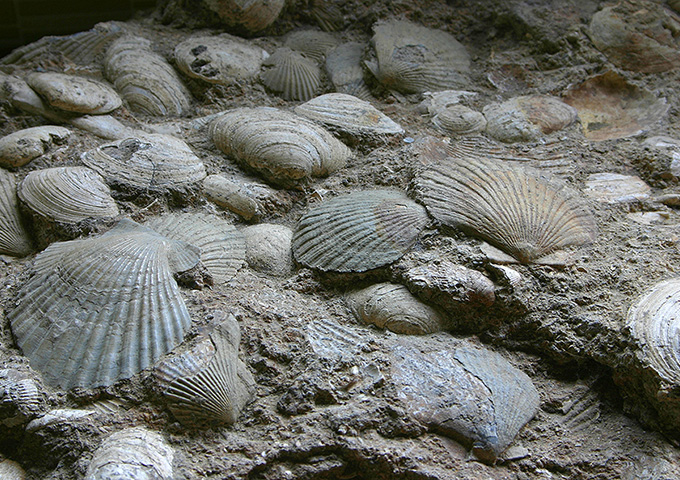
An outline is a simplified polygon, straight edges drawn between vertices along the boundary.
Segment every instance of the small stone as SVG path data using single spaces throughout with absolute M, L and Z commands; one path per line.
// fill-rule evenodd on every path
M 250 267 L 257 271 L 277 276 L 287 276 L 293 271 L 293 263 L 291 247 L 292 230 L 286 226 L 270 224 L 259 224 L 248 227 L 243 230 L 246 241 L 246 260 Z
M 622 204 L 645 200 L 649 198 L 651 189 L 646 183 L 636 176 L 630 176 L 613 173 L 605 172 L 590 175 L 586 182 L 586 188 L 584 193 L 590 197 L 604 203 L 615 204 Z

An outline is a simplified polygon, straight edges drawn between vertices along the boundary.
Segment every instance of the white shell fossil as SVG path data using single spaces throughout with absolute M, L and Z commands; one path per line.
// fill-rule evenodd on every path
M 275 109 L 263 107 L 254 109 L 242 108 L 228 111 L 217 117 L 210 126 L 210 134 L 216 146 L 225 153 L 260 172 L 272 182 L 285 185 L 293 184 L 312 176 L 323 176 L 333 172 L 344 166 L 352 151 L 323 128 L 306 119 L 290 113 Z
M 420 196 L 431 214 L 443 224 L 469 231 L 494 244 L 523 263 L 541 263 L 541 257 L 571 245 L 580 245 L 594 241 L 597 233 L 596 223 L 590 211 L 573 195 L 563 188 L 526 172 L 522 169 L 493 160 L 468 158 L 464 160 L 453 159 L 449 162 L 431 166 L 420 174 L 415 181 Z
M 18 198 L 16 192 L 16 182 L 13 174 L 3 169 L 0 169 L 0 254 L 6 254 L 19 257 L 23 257 L 31 253 L 33 249 L 31 243 L 29 235 L 21 221 Z
M 278 17 L 285 4 L 285 0 L 202 0 L 203 4 L 218 15 L 223 24 L 229 29 L 238 33 L 251 34 L 258 32 L 264 29 L 274 22 Z
M 129 220 L 122 220 L 112 230 L 98 237 L 53 244 L 36 257 L 33 276 L 22 287 L 17 297 L 17 306 L 7 314 L 18 345 L 29 359 L 32 367 L 41 372 L 46 382 L 62 388 L 105 386 L 134 375 L 150 365 L 181 342 L 191 320 L 172 275 L 176 272 L 188 270 L 198 263 L 199 250 L 183 242 L 173 241 Z
M 255 270 L 275 276 L 284 276 L 290 274 L 293 268 L 293 263 L 291 245 L 293 233 L 291 229 L 283 225 L 262 223 L 244 228 L 243 232 L 246 242 L 246 260 L 249 266 Z
M 441 109 L 432 117 L 432 123 L 446 134 L 455 136 L 481 132 L 486 128 L 487 122 L 483 114 L 462 105 L 452 105 Z
M 603 172 L 589 175 L 586 179 L 584 193 L 590 197 L 602 202 L 612 204 L 638 202 L 646 200 L 650 198 L 651 188 L 641 179 L 637 176 L 623 175 L 610 172 Z
M 285 99 L 306 101 L 314 97 L 321 84 L 321 71 L 318 65 L 312 60 L 307 58 L 299 52 L 294 51 L 287 47 L 281 47 L 262 63 L 265 69 L 261 74 L 261 79 L 265 86 Z
M 28 163 L 32 160 L 42 155 L 48 151 L 52 145 L 56 145 L 64 143 L 72 133 L 66 128 L 57 126 L 48 125 L 28 128 L 16 131 L 4 137 L 0 138 L 0 167 L 10 168 L 13 167 L 20 167 Z
M 118 94 L 109 86 L 104 83 L 85 77 L 60 73 L 48 72 L 44 73 L 32 73 L 27 78 L 27 84 L 53 107 L 70 112 L 85 114 L 101 114 L 108 113 L 122 106 L 122 101 Z
M 26 474 L 22 467 L 18 463 L 8 459 L 0 461 L 0 477 L 4 480 L 26 480 Z
M 366 45 L 354 42 L 348 42 L 340 45 L 327 53 L 326 58 L 325 67 L 331 82 L 337 92 L 352 95 L 365 100 L 371 100 L 371 94 L 364 80 L 364 74 L 362 64 L 362 58 Z
M 246 220 L 250 220 L 257 217 L 261 214 L 261 208 L 259 203 L 252 190 L 245 186 L 220 175 L 208 175 L 203 182 L 203 188 L 206 198 L 220 206 L 233 212 L 238 214 Z
M 383 266 L 395 261 L 407 252 L 415 242 L 420 232 L 429 221 L 424 208 L 414 202 L 401 192 L 390 190 L 371 190 L 357 192 L 337 197 L 314 206 L 301 218 L 295 230 L 293 240 L 293 253 L 296 260 L 305 265 L 325 271 L 360 272 Z
M 287 35 L 284 46 L 301 53 L 305 56 L 318 62 L 323 62 L 327 52 L 337 46 L 339 42 L 333 34 L 316 30 L 296 30 Z

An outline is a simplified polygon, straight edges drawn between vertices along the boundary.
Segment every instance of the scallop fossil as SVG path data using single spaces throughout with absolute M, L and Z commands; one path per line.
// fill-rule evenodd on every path
M 105 74 L 132 109 L 146 114 L 159 116 L 180 115 L 186 112 L 190 108 L 191 97 L 189 92 L 183 84 L 177 74 L 166 60 L 151 50 L 151 44 L 148 40 L 138 37 L 126 36 L 118 39 L 109 47 L 105 60 Z
M 469 159 L 453 159 L 447 163 L 432 166 L 421 173 L 415 181 L 419 196 L 431 214 L 443 224 L 469 231 L 494 244 L 523 263 L 549 263 L 548 254 L 572 245 L 580 245 L 594 241 L 597 233 L 596 223 L 590 211 L 575 197 L 562 188 L 536 176 L 530 175 L 522 169 L 487 159 Z
M 50 72 L 43 73 L 32 73 L 27 78 L 27 84 L 53 107 L 70 112 L 85 114 L 101 114 L 108 113 L 120 107 L 122 103 L 120 96 L 109 86 L 104 83 L 86 77 Z
M 6 254 L 19 257 L 26 256 L 32 252 L 32 248 L 29 235 L 22 224 L 17 195 L 16 194 L 16 182 L 13 174 L 3 169 L 0 169 L 0 254 Z
M 287 47 L 281 47 L 262 63 L 266 68 L 261 74 L 261 79 L 265 86 L 287 100 L 298 100 L 305 101 L 314 97 L 321 84 L 321 72 L 319 67 L 314 61 Z
M 301 218 L 295 230 L 292 243 L 294 258 L 304 265 L 326 271 L 351 272 L 360 272 L 383 266 L 395 261 L 407 252 L 415 242 L 419 233 L 429 221 L 425 209 L 411 200 L 403 192 L 388 190 L 372 190 L 356 192 L 331 199 L 313 207 Z
M 151 218 L 145 225 L 167 238 L 184 241 L 199 248 L 201 252 L 201 261 L 216 282 L 225 282 L 232 278 L 245 262 L 245 238 L 234 226 L 227 221 L 214 215 L 199 213 L 177 213 Z
M 315 30 L 299 30 L 290 33 L 285 39 L 284 46 L 301 53 L 305 56 L 318 62 L 323 62 L 327 52 L 337 46 L 339 42 L 334 35 L 328 33 Z
M 217 14 L 224 25 L 236 33 L 242 33 L 248 35 L 256 33 L 264 29 L 273 23 L 278 17 L 285 4 L 285 0 L 202 0 L 202 3 L 208 8 Z
M 443 330 L 446 322 L 442 314 L 433 308 L 423 303 L 411 294 L 407 288 L 402 285 L 387 283 L 382 283 L 348 294 L 346 299 L 350 309 L 359 320 L 367 324 L 373 324 L 380 328 L 385 328 L 397 333 L 421 335 Z
M 481 132 L 486 128 L 487 123 L 483 114 L 462 105 L 452 105 L 438 111 L 432 119 L 432 123 L 446 134 L 457 136 Z
M 446 31 L 430 29 L 404 20 L 393 20 L 388 22 L 380 22 L 375 25 L 372 41 L 378 62 L 366 62 L 367 66 L 380 82 L 387 87 L 405 93 L 418 93 L 469 86 L 470 59 L 465 47 Z
M 327 53 L 326 58 L 325 67 L 331 82 L 337 92 L 352 95 L 364 100 L 371 100 L 371 94 L 364 80 L 364 74 L 362 66 L 362 59 L 366 45 L 359 43 L 351 42 L 342 44 Z
M 217 117 L 210 126 L 210 134 L 217 147 L 225 153 L 257 170 L 274 183 L 291 185 L 311 176 L 323 176 L 333 172 L 344 166 L 351 154 L 350 150 L 323 128 L 306 119 L 290 113 L 271 108 L 262 107 L 254 109 L 242 108 L 228 111 Z
M 112 230 L 98 237 L 53 244 L 35 258 L 34 274 L 19 292 L 16 307 L 7 314 L 19 346 L 30 361 L 32 367 L 41 372 L 49 384 L 62 388 L 107 386 L 119 380 L 134 375 L 150 365 L 181 342 L 191 320 L 172 273 L 190 269 L 199 262 L 198 249 L 183 242 L 170 240 L 129 220 L 122 220 Z
M 48 125 L 29 128 L 20 130 L 1 138 L 0 139 L 0 167 L 20 167 L 28 163 L 32 160 L 42 155 L 48 151 L 51 145 L 63 144 L 72 133 L 67 128 L 56 126 Z

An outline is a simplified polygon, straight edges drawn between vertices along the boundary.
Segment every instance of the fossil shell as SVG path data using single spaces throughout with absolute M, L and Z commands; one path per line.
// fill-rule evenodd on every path
M 342 44 L 327 53 L 326 58 L 325 67 L 331 82 L 337 92 L 351 95 L 364 100 L 370 100 L 372 96 L 364 80 L 364 74 L 362 64 L 362 59 L 366 45 L 359 43 L 351 42 Z
M 450 34 L 441 30 L 430 29 L 404 20 L 394 20 L 387 22 L 380 22 L 375 25 L 372 41 L 377 56 L 377 64 L 367 63 L 368 67 L 380 82 L 388 88 L 407 93 L 418 93 L 464 87 L 469 85 L 470 58 L 465 48 Z
M 86 167 L 56 167 L 30 172 L 22 181 L 17 192 L 20 199 L 31 211 L 38 215 L 59 223 L 75 223 L 90 218 L 107 218 L 116 217 L 119 212 L 117 205 L 111 196 L 109 188 L 98 173 Z
M 319 26 L 323 30 L 327 32 L 333 32 L 343 30 L 345 23 L 345 18 L 342 12 L 338 6 L 325 0 L 308 0 L 308 12 L 311 17 Z
M 151 431 L 143 427 L 133 427 L 116 432 L 107 437 L 95 451 L 84 478 L 88 480 L 139 479 L 170 480 L 174 479 L 173 468 L 174 450 L 163 438 L 160 434 Z
M 486 132 L 498 140 L 509 143 L 513 142 L 538 140 L 543 134 L 548 134 L 563 129 L 576 121 L 577 111 L 557 98 L 541 95 L 526 96 L 516 97 L 500 104 L 494 104 L 488 105 L 482 110 L 487 122 Z
M 109 47 L 105 60 L 105 73 L 107 77 L 114 85 L 116 89 L 133 110 L 146 114 L 159 116 L 180 115 L 186 112 L 189 108 L 191 101 L 190 93 L 182 83 L 177 74 L 165 59 L 152 51 L 148 40 L 138 37 L 126 36 L 118 39 Z
M 109 86 L 101 82 L 88 78 L 67 74 L 48 72 L 50 73 L 32 73 L 27 78 L 27 84 L 53 107 L 70 112 L 86 114 L 101 114 L 108 113 L 122 106 L 122 101 L 118 94 Z
M 28 255 L 32 252 L 32 248 L 29 235 L 22 224 L 16 192 L 16 182 L 13 174 L 3 169 L 0 169 L 0 254 L 6 254 L 21 257 Z
M 388 190 L 372 190 L 351 193 L 321 203 L 311 208 L 300 220 L 295 230 L 293 240 L 293 254 L 297 261 L 307 266 L 326 271 L 359 272 L 384 266 L 397 260 L 408 251 L 415 242 L 419 233 L 429 221 L 424 208 L 414 202 L 401 192 Z
M 228 111 L 216 118 L 210 126 L 210 134 L 217 147 L 225 153 L 259 171 L 272 182 L 282 184 L 292 184 L 311 176 L 323 176 L 333 172 L 344 166 L 351 154 L 349 149 L 324 129 L 306 119 L 290 113 L 271 108 L 262 107 L 254 109 L 242 108 Z
M 226 34 L 215 36 L 204 36 L 192 37 L 182 42 L 175 47 L 174 55 L 179 69 L 190 77 L 197 78 L 207 82 L 225 85 L 230 85 L 242 80 L 249 80 L 257 76 L 261 68 L 263 60 L 268 57 L 267 52 L 236 37 Z
M 129 220 L 121 220 L 114 229 L 98 237 L 53 244 L 36 257 L 33 276 L 19 291 L 16 307 L 7 314 L 18 344 L 35 369 L 41 372 L 49 384 L 63 388 L 105 386 L 138 373 L 180 343 L 191 319 L 172 276 L 173 272 L 188 270 L 197 264 L 199 257 L 198 249 L 184 243 L 167 239 Z
M 285 0 L 202 0 L 203 4 L 218 15 L 225 26 L 237 33 L 252 34 L 261 31 L 273 23 L 278 17 L 282 9 L 285 4 Z
M 433 166 L 425 170 L 416 179 L 416 187 L 423 202 L 434 217 L 446 225 L 470 231 L 494 244 L 523 263 L 542 263 L 541 257 L 571 245 L 580 245 L 594 241 L 597 231 L 595 220 L 589 210 L 565 190 L 542 179 L 528 174 L 522 169 L 488 159 L 466 159 Z
M 249 266 L 255 270 L 275 276 L 285 276 L 291 273 L 293 268 L 293 263 L 291 246 L 293 231 L 284 225 L 277 225 L 264 223 L 246 227 L 243 231 L 246 242 L 246 260 Z
M 314 97 L 321 84 L 321 70 L 314 61 L 287 47 L 283 47 L 278 49 L 268 58 L 263 62 L 263 66 L 268 67 L 261 74 L 261 79 L 265 86 L 287 100 L 298 100 L 305 101 Z
M 2 399 L 3 409 L 3 424 L 8 427 L 10 423 L 24 424 L 33 417 L 45 408 L 46 403 L 35 380 L 28 374 L 13 368 L 0 369 L 0 399 Z M 9 406 L 13 407 L 8 409 Z
M 215 281 L 225 282 L 232 278 L 245 262 L 245 237 L 233 225 L 217 216 L 200 213 L 176 213 L 150 219 L 145 225 L 165 237 L 176 240 L 180 240 L 200 248 L 202 264 L 206 267 Z
M 462 135 L 481 132 L 486 128 L 487 123 L 483 114 L 462 105 L 452 105 L 438 111 L 432 119 L 432 123 L 445 133 L 451 135 Z
M 441 313 L 420 301 L 410 293 L 408 289 L 402 285 L 387 283 L 381 283 L 349 294 L 346 298 L 350 309 L 359 320 L 367 324 L 373 324 L 380 328 L 385 328 L 397 333 L 416 335 L 421 335 L 443 330 L 446 322 Z
M 206 176 L 205 166 L 185 142 L 172 136 L 160 134 L 146 134 L 143 139 L 129 138 L 103 145 L 82 155 L 81 159 L 84 164 L 100 173 L 110 183 L 123 185 L 137 189 L 157 191 L 178 190 L 203 180 Z
M 325 57 L 327 52 L 337 46 L 339 43 L 335 36 L 329 33 L 313 30 L 299 30 L 290 33 L 285 39 L 284 46 L 301 53 L 306 57 L 314 60 L 321 63 Z
M 20 167 L 26 164 L 47 152 L 51 145 L 64 143 L 71 134 L 70 130 L 63 127 L 49 125 L 29 128 L 17 131 L 4 137 L 0 138 L 0 166 L 5 168 Z
M 206 198 L 220 206 L 238 214 L 246 220 L 250 220 L 259 216 L 261 212 L 260 206 L 257 200 L 252 195 L 246 187 L 237 182 L 232 181 L 220 175 L 208 175 L 203 183 L 203 188 Z
M 25 480 L 26 476 L 25 472 L 22 467 L 18 463 L 8 459 L 0 461 L 0 477 L 4 480 Z
M 623 175 L 607 172 L 603 172 L 589 175 L 586 180 L 584 193 L 590 197 L 602 202 L 614 204 L 619 203 L 627 203 L 644 201 L 650 198 L 651 188 L 642 180 L 636 176 Z

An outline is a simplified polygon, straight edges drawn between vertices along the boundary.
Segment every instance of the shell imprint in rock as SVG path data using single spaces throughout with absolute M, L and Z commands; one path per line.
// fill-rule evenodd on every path
M 47 125 L 29 128 L 17 131 L 4 137 L 0 138 L 0 167 L 12 168 L 13 167 L 20 167 L 28 163 L 32 160 L 46 153 L 52 144 L 63 144 L 71 134 L 70 130 L 63 127 Z
M 354 42 L 342 44 L 327 53 L 326 58 L 325 67 L 331 82 L 335 88 L 337 92 L 352 95 L 365 100 L 370 100 L 372 97 L 369 89 L 364 80 L 363 74 L 362 59 L 366 45 Z
M 86 167 L 56 167 L 30 172 L 21 183 L 17 192 L 20 199 L 33 213 L 52 221 L 67 224 L 73 224 L 89 218 L 99 219 L 116 217 L 119 212 L 118 207 L 111 195 L 109 187 L 105 184 L 103 179 L 97 172 Z
M 262 173 L 267 179 L 276 184 L 291 185 L 312 176 L 325 176 L 343 167 L 351 155 L 351 150 L 321 127 L 306 119 L 290 113 L 271 108 L 262 107 L 253 109 L 243 108 L 228 111 L 217 117 L 210 126 L 210 134 L 215 144 L 220 150 Z
M 523 263 L 548 263 L 546 255 L 572 245 L 580 245 L 594 241 L 597 234 L 597 227 L 591 212 L 574 196 L 547 181 L 529 174 L 522 169 L 496 161 L 468 158 L 435 165 L 423 171 L 415 180 L 417 192 L 430 213 L 443 224 L 469 231 L 492 243 Z
M 377 59 L 377 65 L 367 61 L 368 67 L 380 82 L 388 88 L 407 93 L 417 93 L 466 87 L 469 83 L 470 59 L 465 47 L 450 34 L 441 30 L 430 29 L 404 20 L 395 20 L 387 22 L 380 22 L 375 25 L 372 41 Z
M 25 256 L 31 253 L 33 249 L 31 245 L 30 237 L 22 224 L 16 190 L 16 182 L 13 174 L 3 169 L 0 169 L 0 254 L 6 254 L 19 257 Z
M 278 17 L 285 4 L 285 0 L 202 0 L 203 4 L 218 15 L 223 24 L 229 29 L 239 34 L 242 33 L 248 35 L 256 33 L 264 29 L 274 22 Z
M 86 114 L 103 114 L 108 113 L 122 106 L 122 101 L 118 94 L 107 84 L 88 78 L 67 74 L 48 72 L 50 73 L 33 73 L 28 76 L 26 83 L 52 106 L 65 111 Z
M 318 62 L 323 62 L 327 52 L 337 46 L 339 42 L 334 35 L 328 33 L 315 30 L 298 30 L 287 35 L 284 46 L 301 53 L 305 56 Z
M 373 190 L 356 192 L 331 199 L 314 206 L 300 219 L 293 236 L 293 254 L 297 261 L 307 266 L 326 271 L 351 272 L 360 272 L 384 266 L 395 261 L 405 254 L 415 242 L 420 232 L 429 221 L 424 208 L 411 200 L 403 192 L 388 190 Z
M 182 423 L 188 425 L 219 424 L 234 424 L 240 412 L 253 396 L 255 381 L 245 365 L 238 357 L 240 335 L 238 323 L 230 314 L 211 334 L 198 340 L 193 347 L 161 363 L 156 370 L 156 376 L 164 387 L 164 395 L 169 399 L 169 406 L 174 416 Z
M 104 145 L 84 153 L 81 157 L 83 163 L 98 172 L 111 184 L 116 184 L 143 190 L 161 191 L 168 190 L 179 190 L 205 179 L 206 173 L 204 165 L 185 142 L 172 136 L 160 134 L 146 134 L 143 139 L 129 138 Z
M 216 282 L 225 282 L 232 278 L 245 262 L 245 238 L 234 226 L 227 221 L 215 215 L 199 213 L 176 213 L 150 219 L 145 225 L 167 238 L 184 241 L 201 249 L 201 261 Z
M 138 37 L 126 36 L 118 39 L 109 47 L 105 60 L 105 73 L 107 77 L 114 85 L 116 89 L 133 110 L 155 116 L 181 115 L 189 109 L 191 98 L 189 91 L 182 83 L 177 74 L 166 60 L 151 50 L 151 44 L 148 40 Z
M 63 388 L 107 386 L 123 378 L 128 378 L 146 368 L 181 342 L 191 320 L 172 273 L 190 269 L 199 262 L 199 249 L 185 243 L 168 239 L 129 220 L 121 220 L 114 229 L 98 237 L 53 244 L 35 258 L 34 274 L 18 293 L 17 307 L 7 314 L 18 345 L 29 359 L 32 367 L 41 372 L 47 383 Z
M 411 294 L 405 286 L 391 283 L 381 283 L 349 294 L 346 298 L 348 304 L 357 319 L 367 324 L 373 324 L 380 328 L 385 328 L 397 333 L 421 335 L 443 330 L 446 320 L 437 310 L 423 303 Z
M 305 101 L 314 97 L 321 84 L 321 71 L 318 65 L 311 59 L 287 47 L 283 47 L 278 49 L 262 63 L 265 68 L 260 77 L 265 86 L 287 100 L 296 100 Z

